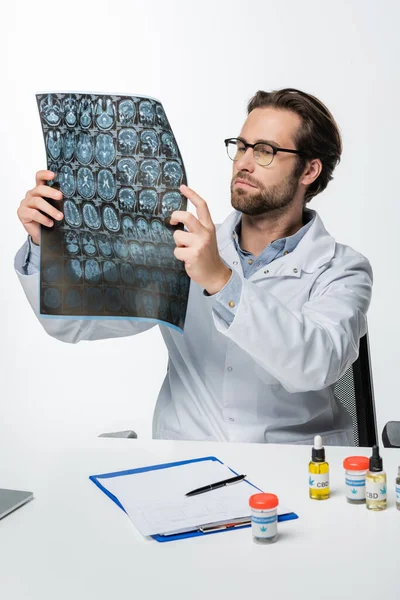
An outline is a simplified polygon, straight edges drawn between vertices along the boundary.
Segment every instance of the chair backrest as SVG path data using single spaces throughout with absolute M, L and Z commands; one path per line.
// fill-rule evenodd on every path
M 368 337 L 367 333 L 360 339 L 359 350 L 359 355 L 355 362 L 353 363 L 335 385 L 334 390 L 335 395 L 340 401 L 352 417 L 353 422 L 354 446 L 371 447 L 377 443 L 377 432 L 373 386 L 369 348 Z

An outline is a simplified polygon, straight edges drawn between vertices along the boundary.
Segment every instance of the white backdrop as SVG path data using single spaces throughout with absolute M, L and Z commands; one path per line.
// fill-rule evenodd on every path
M 296 87 L 317 95 L 332 111 L 342 131 L 344 146 L 342 161 L 326 191 L 309 205 L 319 211 L 329 231 L 341 242 L 349 244 L 367 256 L 373 265 L 375 280 L 373 298 L 369 314 L 370 338 L 379 430 L 390 419 L 400 419 L 400 402 L 397 389 L 400 337 L 398 243 L 399 212 L 397 186 L 399 147 L 399 39 L 397 29 L 399 11 L 396 1 L 362 1 L 260 0 L 208 1 L 71 0 L 67 2 L 15 1 L 1 8 L 0 58 L 1 62 L 1 134 L 0 155 L 2 195 L 0 327 L 1 338 L 0 436 L 35 436 L 37 443 L 54 444 L 68 438 L 85 438 L 109 430 L 133 428 L 143 437 L 150 437 L 152 412 L 166 368 L 166 353 L 158 328 L 136 337 L 69 346 L 47 336 L 32 313 L 13 270 L 13 257 L 26 237 L 15 212 L 26 190 L 33 187 L 35 171 L 45 167 L 45 155 L 34 92 L 46 90 L 83 90 L 151 95 L 162 101 L 185 161 L 189 184 L 208 201 L 214 220 L 219 223 L 230 211 L 229 189 L 231 164 L 225 153 L 223 138 L 237 135 L 246 115 L 246 103 L 257 90 Z

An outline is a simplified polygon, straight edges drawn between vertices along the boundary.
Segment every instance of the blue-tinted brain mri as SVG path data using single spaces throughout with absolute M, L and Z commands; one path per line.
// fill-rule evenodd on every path
M 36 95 L 47 158 L 47 168 L 55 172 L 55 178 L 48 184 L 64 194 L 61 202 L 48 200 L 64 212 L 64 218 L 50 228 L 42 226 L 41 233 L 40 274 L 40 314 L 57 318 L 136 318 L 154 320 L 183 331 L 190 283 L 183 264 L 174 257 L 174 231 L 182 226 L 171 226 L 170 217 L 174 210 L 186 210 L 186 200 L 179 191 L 180 184 L 187 182 L 184 164 L 172 130 L 161 102 L 148 97 L 74 92 L 60 93 L 51 92 Z
M 141 133 L 140 138 L 140 151 L 144 156 L 149 157 L 154 157 L 158 154 L 159 142 L 157 134 L 151 130 L 146 130 Z
M 92 162 L 93 158 L 94 149 L 93 147 L 93 143 L 92 139 L 88 133 L 84 132 L 78 136 L 76 155 L 77 160 L 83 165 L 88 165 Z
M 154 215 L 158 202 L 158 197 L 156 191 L 151 189 L 142 190 L 139 194 L 139 211 L 144 214 L 150 215 Z
M 159 179 L 161 170 L 158 161 L 153 159 L 147 159 L 141 163 L 139 172 L 138 183 L 144 186 L 157 186 Z
M 95 157 L 98 163 L 103 167 L 109 167 L 114 161 L 116 156 L 116 152 L 114 140 L 110 134 L 101 133 L 96 136 Z
M 129 158 L 125 158 L 118 161 L 117 168 L 117 179 L 120 184 L 126 186 L 131 186 L 135 184 L 135 180 L 138 172 L 138 167 L 135 159 Z

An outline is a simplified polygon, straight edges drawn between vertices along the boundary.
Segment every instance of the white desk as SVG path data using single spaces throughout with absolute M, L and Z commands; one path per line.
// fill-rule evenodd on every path
M 104 439 L 94 439 L 90 447 L 61 448 L 50 451 L 27 446 L 16 448 L 0 447 L 0 486 L 32 490 L 36 497 L 32 502 L 0 521 L 0 597 L 5 600 L 56 600 L 151 599 L 164 598 L 173 600 L 268 598 L 280 599 L 321 598 L 325 600 L 347 598 L 398 600 L 400 596 L 400 511 L 396 510 L 394 500 L 394 480 L 400 460 L 400 450 L 381 450 L 388 475 L 389 508 L 381 513 L 374 513 L 361 506 L 347 504 L 344 495 L 342 459 L 356 449 L 327 448 L 327 459 L 331 466 L 332 497 L 324 503 L 308 500 L 307 469 L 310 447 L 248 444 L 230 444 Z M 299 519 L 279 524 L 280 539 L 273 545 L 263 546 L 253 543 L 250 528 L 162 544 L 142 538 L 125 514 L 89 481 L 88 475 L 137 467 L 152 463 L 185 459 L 204 455 L 215 455 L 266 491 L 274 492 L 299 515 Z

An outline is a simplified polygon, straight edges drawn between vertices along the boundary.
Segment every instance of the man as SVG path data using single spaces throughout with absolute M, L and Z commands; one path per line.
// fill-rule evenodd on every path
M 340 134 L 331 113 L 317 98 L 293 89 L 284 89 L 273 92 L 258 92 L 249 102 L 248 115 L 238 138 L 224 141 L 233 164 L 231 199 L 234 210 L 216 231 L 206 202 L 192 190 L 182 185 L 181 190 L 196 207 L 197 217 L 187 211 L 174 211 L 171 224 L 183 223 L 187 229 L 175 231 L 176 257 L 184 262 L 191 284 L 186 321 L 183 335 L 168 327 L 160 326 L 169 354 L 168 370 L 158 398 L 153 421 L 153 434 L 155 438 L 311 444 L 315 434 L 321 434 L 324 444 L 353 445 L 351 417 L 334 396 L 333 385 L 357 358 L 359 341 L 366 331 L 366 315 L 371 296 L 372 274 L 368 261 L 353 249 L 337 243 L 326 231 L 319 216 L 305 206 L 312 198 L 325 189 L 340 158 L 342 148 Z M 38 313 L 38 260 L 39 224 L 50 227 L 53 219 L 62 219 L 62 214 L 43 199 L 43 195 L 60 200 L 61 193 L 44 185 L 53 176 L 48 170 L 37 173 L 37 186 L 27 193 L 18 210 L 19 217 L 30 237 L 17 255 L 15 266 L 32 308 Z M 42 325 L 50 335 L 67 342 L 133 335 L 151 328 L 154 324 L 124 320 L 86 320 L 42 319 Z

